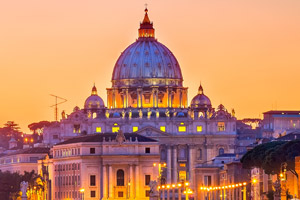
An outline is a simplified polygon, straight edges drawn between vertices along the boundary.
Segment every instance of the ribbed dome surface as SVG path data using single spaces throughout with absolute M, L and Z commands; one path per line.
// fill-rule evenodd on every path
M 182 86 L 182 75 L 180 67 L 175 57 L 171 51 L 167 47 L 160 43 L 154 38 L 139 38 L 138 40 L 125 49 L 117 61 L 115 65 L 112 77 L 112 81 L 114 86 L 130 85 L 173 85 Z
M 193 98 L 191 102 L 191 106 L 192 108 L 196 108 L 211 107 L 211 102 L 209 98 L 205 95 L 204 94 L 202 85 L 200 84 L 198 91 L 198 94 Z
M 102 98 L 97 95 L 92 95 L 88 97 L 85 102 L 84 108 L 87 109 L 95 109 L 104 108 L 105 106 L 103 101 Z
M 211 105 L 211 101 L 210 100 L 206 95 L 202 94 L 199 94 L 197 95 L 192 99 L 191 104 L 192 107 L 210 106 Z

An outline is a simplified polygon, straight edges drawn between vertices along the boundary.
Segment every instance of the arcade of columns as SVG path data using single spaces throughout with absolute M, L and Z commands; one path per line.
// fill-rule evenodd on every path
M 123 89 L 113 88 L 107 89 L 108 104 L 108 108 L 127 108 L 131 107 L 136 108 L 152 108 L 150 107 L 156 108 L 160 107 L 167 108 L 187 108 L 187 88 L 181 87 L 177 88 L 169 87 L 165 89 L 167 91 L 160 91 L 159 86 L 151 86 L 150 88 L 151 92 L 142 88 L 143 87 L 138 87 L 135 92 L 130 92 L 128 88 L 121 88 Z M 150 94 L 149 102 L 145 102 L 145 96 Z M 162 101 L 159 101 L 159 95 L 162 94 Z M 132 96 L 136 94 L 136 98 Z M 135 100 L 134 102 L 131 100 Z

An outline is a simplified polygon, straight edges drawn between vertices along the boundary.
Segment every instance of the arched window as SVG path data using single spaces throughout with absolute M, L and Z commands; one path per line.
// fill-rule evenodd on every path
M 121 169 L 120 168 L 117 172 L 117 186 L 124 186 L 124 171 Z
M 97 118 L 97 113 L 94 112 L 93 115 L 93 119 Z
M 219 150 L 219 155 L 223 155 L 224 154 L 224 150 L 225 149 L 221 148 Z

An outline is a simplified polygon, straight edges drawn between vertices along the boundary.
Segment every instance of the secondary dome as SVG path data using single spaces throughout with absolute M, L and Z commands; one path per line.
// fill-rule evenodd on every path
M 204 96 L 203 89 L 203 88 L 201 84 L 200 85 L 198 90 L 198 94 L 192 99 L 191 103 L 191 107 L 194 108 L 204 108 L 211 107 L 211 102 L 209 98 L 205 95 Z
M 98 109 L 103 108 L 105 107 L 104 102 L 101 97 L 97 95 L 97 90 L 95 86 L 95 84 L 92 89 L 92 91 L 91 96 L 88 97 L 85 102 L 84 107 L 86 109 Z
M 140 25 L 139 33 L 139 37 L 136 42 L 135 42 L 129 46 L 122 52 L 115 65 L 112 76 L 112 81 L 113 87 L 132 86 L 150 86 L 154 85 L 161 86 L 182 86 L 182 82 L 183 80 L 181 70 L 179 64 L 177 60 L 171 51 L 164 45 L 157 41 L 154 37 L 154 31 L 153 24 L 154 23 L 150 22 L 147 12 L 149 11 L 145 8 L 145 16 L 143 21 Z

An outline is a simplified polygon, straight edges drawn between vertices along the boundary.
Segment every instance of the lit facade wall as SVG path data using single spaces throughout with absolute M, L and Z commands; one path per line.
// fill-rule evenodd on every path
M 159 163 L 159 148 L 157 142 L 135 142 L 133 137 L 131 142 L 125 142 L 121 145 L 117 144 L 114 140 L 102 143 L 92 142 L 87 142 L 71 144 L 57 145 L 53 147 L 53 152 L 54 156 L 52 160 L 53 164 L 53 168 L 52 175 L 53 199 L 81 199 L 84 193 L 84 199 L 90 200 L 106 198 L 113 199 L 135 198 L 138 199 L 148 199 L 149 186 L 146 182 L 146 175 L 150 176 L 151 180 L 155 180 L 158 175 L 158 171 L 153 167 L 153 163 Z M 118 176 L 119 169 L 124 172 L 123 178 Z M 145 153 L 145 148 L 150 148 L 150 153 Z M 84 189 L 83 193 L 80 192 L 80 189 Z

